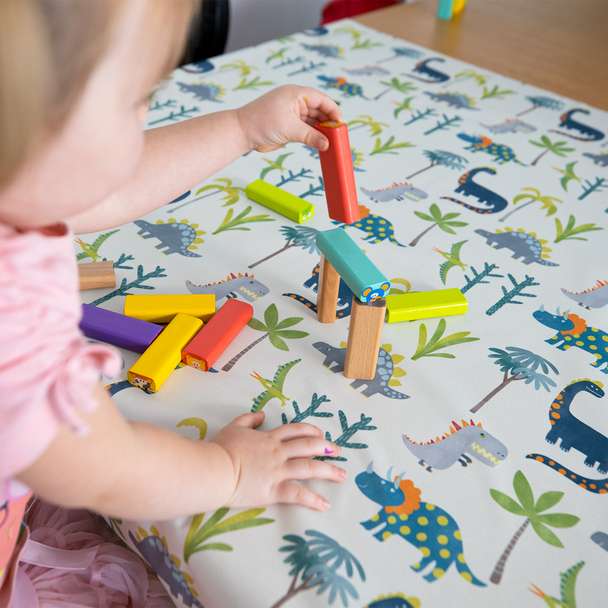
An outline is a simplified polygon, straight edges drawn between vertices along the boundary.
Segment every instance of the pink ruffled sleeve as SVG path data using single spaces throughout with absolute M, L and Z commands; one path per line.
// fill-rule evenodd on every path
M 76 411 L 90 412 L 98 405 L 91 394 L 102 373 L 109 377 L 119 372 L 121 361 L 117 352 L 110 347 L 87 344 L 78 327 L 80 316 L 77 270 L 73 246 L 73 235 L 64 224 L 45 230 L 45 234 L 35 231 L 20 233 L 0 224 L 0 479 L 14 475 L 36 461 L 53 440 L 62 424 L 68 424 L 77 434 L 87 434 L 88 428 Z

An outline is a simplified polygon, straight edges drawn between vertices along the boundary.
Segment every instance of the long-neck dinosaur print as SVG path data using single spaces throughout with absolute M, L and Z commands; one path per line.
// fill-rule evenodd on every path
M 430 78 L 421 78 L 413 74 L 408 74 L 408 76 L 430 84 L 448 81 L 450 77 L 446 74 L 428 66 L 429 62 L 434 61 L 445 62 L 445 59 L 438 57 L 435 58 L 429 58 L 417 63 L 413 71 L 414 72 L 428 76 Z
M 542 324 L 558 331 L 558 333 L 544 342 L 555 345 L 560 350 L 565 351 L 573 347 L 577 347 L 590 353 L 596 358 L 590 365 L 608 375 L 608 334 L 600 329 L 588 326 L 585 320 L 575 314 L 567 312 L 561 315 L 558 308 L 556 315 L 549 313 L 542 307 L 533 313 L 533 317 Z M 605 364 L 604 369 L 599 369 Z
M 487 466 L 494 467 L 507 457 L 508 451 L 506 446 L 478 424 L 462 420 L 462 426 L 453 421 L 449 431 L 440 438 L 424 443 L 416 443 L 404 434 L 402 437 L 403 441 L 408 450 L 419 459 L 419 464 L 431 472 L 435 469 L 447 469 L 458 461 L 464 467 L 473 462 L 469 455 Z
M 373 472 L 371 462 L 366 471 L 359 474 L 355 479 L 357 486 L 366 497 L 382 506 L 381 511 L 360 524 L 367 530 L 378 529 L 373 535 L 380 543 L 394 535 L 399 536 L 419 549 L 423 555 L 420 562 L 411 566 L 414 571 L 421 572 L 434 562 L 433 569 L 422 577 L 429 582 L 434 582 L 443 576 L 451 565 L 455 565 L 462 578 L 473 585 L 487 586 L 474 576 L 465 561 L 461 532 L 455 520 L 444 510 L 431 503 L 421 502 L 420 498 L 421 492 L 411 481 L 398 477 L 391 479 L 390 469 L 386 479 Z
M 499 212 L 506 208 L 509 202 L 506 199 L 494 192 L 474 182 L 473 177 L 480 173 L 496 174 L 496 170 L 489 167 L 478 167 L 464 173 L 459 179 L 459 184 L 455 191 L 457 193 L 461 193 L 465 196 L 473 196 L 481 203 L 485 204 L 486 208 L 477 207 L 466 203 L 451 197 L 439 197 L 443 199 L 449 200 L 477 213 L 484 214 L 490 214 Z
M 560 116 L 561 123 L 560 121 L 559 127 L 579 132 L 582 135 L 589 136 L 587 137 L 578 137 L 563 131 L 553 129 L 550 131 L 581 141 L 598 141 L 604 138 L 605 134 L 598 130 L 578 122 L 572 118 L 572 115 L 580 112 L 586 114 L 590 114 L 590 111 L 582 108 L 576 108 L 566 112 Z

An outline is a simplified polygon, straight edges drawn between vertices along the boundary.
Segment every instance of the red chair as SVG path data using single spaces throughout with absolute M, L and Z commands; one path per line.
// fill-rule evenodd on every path
M 351 17 L 371 11 L 391 6 L 399 3 L 403 0 L 332 0 L 323 8 L 321 26 L 340 19 Z

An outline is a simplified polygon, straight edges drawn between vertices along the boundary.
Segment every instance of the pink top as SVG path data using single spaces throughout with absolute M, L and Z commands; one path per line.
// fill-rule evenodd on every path
M 102 374 L 111 377 L 120 370 L 121 361 L 117 352 L 108 346 L 87 344 L 78 327 L 81 312 L 76 261 L 73 245 L 73 235 L 67 226 L 62 224 L 40 230 L 21 232 L 0 223 L 0 528 L 3 522 L 1 510 L 4 504 L 16 500 L 28 493 L 28 489 L 11 478 L 35 462 L 52 442 L 62 424 L 68 424 L 77 434 L 86 434 L 89 430 L 77 411 L 91 412 L 98 404 L 90 395 Z M 2 544 L 0 539 L 0 575 L 4 566 Z

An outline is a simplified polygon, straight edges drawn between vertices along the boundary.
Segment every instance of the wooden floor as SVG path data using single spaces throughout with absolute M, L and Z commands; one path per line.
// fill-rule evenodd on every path
M 372 12 L 356 17 L 360 23 L 509 77 L 529 83 L 601 109 L 608 110 L 608 0 L 469 0 L 464 11 L 450 22 L 436 19 L 437 0 L 420 0 Z

